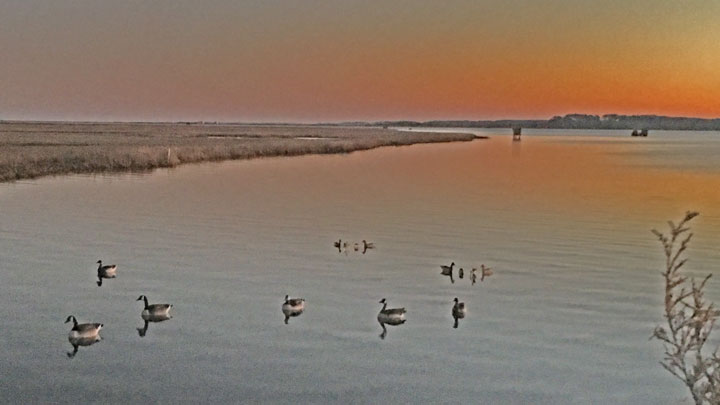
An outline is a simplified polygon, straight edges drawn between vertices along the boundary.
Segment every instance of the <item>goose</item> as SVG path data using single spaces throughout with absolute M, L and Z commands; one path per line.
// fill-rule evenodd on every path
M 480 280 L 481 282 L 486 278 L 494 274 L 491 268 L 487 267 L 486 268 L 484 264 L 482 265 L 481 266 L 481 278 Z
M 338 252 L 341 252 L 342 242 L 340 238 L 338 241 L 333 243 L 333 246 L 338 249 Z
M 382 308 L 379 312 L 377 317 L 379 322 L 381 323 L 393 325 L 401 324 L 406 321 L 405 316 L 406 312 L 407 312 L 405 308 L 393 308 L 387 309 L 387 303 L 385 298 L 378 302 L 383 304 Z
M 453 268 L 455 264 L 453 261 L 450 266 L 441 265 L 441 273 L 442 275 L 451 276 L 452 274 Z
M 459 302 L 458 297 L 454 298 L 454 305 L 452 309 L 452 313 L 453 317 L 461 319 L 465 317 L 466 313 L 466 307 L 464 302 Z
M 356 241 L 356 243 L 354 243 L 353 247 L 355 252 L 359 251 L 359 245 Z
M 379 302 L 384 305 L 378 314 L 377 319 L 382 329 L 382 333 L 378 336 L 382 339 L 385 339 L 387 332 L 386 324 L 391 325 L 400 325 L 406 323 L 405 315 L 406 311 L 405 308 L 397 308 L 387 309 L 387 303 L 385 297 Z
M 301 298 L 294 298 L 290 299 L 286 294 L 284 303 L 282 305 L 282 309 L 285 310 L 285 309 L 293 311 L 300 311 L 304 310 L 305 306 L 305 299 Z
M 454 321 L 453 328 L 458 328 L 459 324 L 459 319 L 463 319 L 465 317 L 466 311 L 465 303 L 459 302 L 457 296 L 454 300 L 454 305 L 452 309 L 452 314 Z
M 144 308 L 141 314 L 144 320 L 146 317 L 149 319 L 153 317 L 170 317 L 169 311 L 174 306 L 171 304 L 155 304 L 149 305 L 147 297 L 144 295 L 140 295 L 136 301 L 144 300 Z
M 102 286 L 102 278 L 116 278 L 116 274 L 117 266 L 113 264 L 114 265 L 105 265 L 104 267 L 101 260 L 96 261 L 98 265 L 97 274 L 98 279 L 97 284 L 98 286 Z
M 451 283 L 454 283 L 453 274 L 453 268 L 455 264 L 453 261 L 450 266 L 441 265 L 441 274 L 450 277 Z
M 367 250 L 372 249 L 376 248 L 375 247 L 373 242 L 368 242 L 365 240 L 362 241 L 363 245 L 363 254 L 365 254 Z
M 304 312 L 305 306 L 305 299 L 301 298 L 296 298 L 290 299 L 288 295 L 286 295 L 285 300 L 281 307 L 282 311 L 285 316 L 284 324 L 288 324 L 290 317 L 294 317 L 298 316 Z
M 470 277 L 472 284 L 473 285 L 475 285 L 477 278 L 476 272 L 477 270 L 476 268 L 472 268 L 471 272 Z
M 458 275 L 460 279 L 463 279 L 464 275 L 464 271 L 463 268 L 459 268 Z
M 100 323 L 88 323 L 78 324 L 77 320 L 74 315 L 69 315 L 65 322 L 66 323 L 73 321 L 73 327 L 70 332 L 68 336 L 70 340 L 85 338 L 93 338 L 98 336 L 99 332 L 104 325 Z

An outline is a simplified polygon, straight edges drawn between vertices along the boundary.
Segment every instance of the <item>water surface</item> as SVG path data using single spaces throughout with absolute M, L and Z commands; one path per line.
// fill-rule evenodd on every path
M 629 138 L 625 131 L 525 131 L 521 142 L 513 143 L 503 130 L 486 130 L 489 140 L 380 149 L 346 155 L 293 157 L 192 165 L 140 175 L 57 177 L 0 185 L 0 375 L 0 398 L 13 402 L 142 401 L 165 402 L 291 402 L 610 403 L 676 403 L 688 397 L 683 387 L 658 365 L 662 350 L 648 338 L 661 317 L 661 252 L 649 230 L 692 209 L 699 210 L 689 268 L 700 275 L 717 269 L 720 262 L 720 133 L 654 132 L 646 139 Z M 72 313 L 81 321 L 104 322 L 103 341 L 80 349 L 71 360 L 65 318 Z M 150 324 L 143 338 L 137 332 L 142 326 L 140 293 L 154 302 L 174 303 L 174 319 Z M 376 317 L 381 297 L 408 309 L 406 324 L 390 327 L 384 340 Z M 307 299 L 307 311 L 285 324 L 281 306 L 285 294 Z M 331 244 L 339 238 L 352 241 L 372 240 L 378 248 L 367 253 L 338 253 Z M 118 278 L 95 286 L 96 260 L 119 264 Z M 467 276 L 467 268 L 490 265 L 496 274 L 473 287 Z M 466 277 L 451 284 L 438 267 L 453 261 L 466 270 Z M 453 329 L 452 298 L 467 302 L 469 314 Z M 707 294 L 720 302 L 717 280 Z

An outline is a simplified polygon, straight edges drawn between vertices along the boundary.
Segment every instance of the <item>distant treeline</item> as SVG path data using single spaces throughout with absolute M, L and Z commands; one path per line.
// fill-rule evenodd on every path
M 720 119 L 710 119 L 660 116 L 656 115 L 625 115 L 611 114 L 603 115 L 570 114 L 563 116 L 556 116 L 548 120 L 440 120 L 420 122 L 416 121 L 383 121 L 370 123 L 366 122 L 346 122 L 341 125 L 363 125 L 395 127 L 462 127 L 485 128 L 509 128 L 513 127 L 558 129 L 632 129 L 669 130 L 720 130 Z

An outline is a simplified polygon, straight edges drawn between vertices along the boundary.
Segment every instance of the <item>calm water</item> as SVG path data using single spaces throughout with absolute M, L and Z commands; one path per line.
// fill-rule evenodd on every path
M 658 365 L 662 349 L 648 338 L 661 317 L 661 252 L 649 231 L 689 209 L 700 210 L 689 268 L 704 273 L 720 268 L 720 134 L 653 132 L 648 139 L 631 139 L 625 131 L 526 131 L 522 142 L 513 144 L 503 131 L 483 131 L 493 138 L 476 142 L 387 148 L 341 156 L 309 156 L 186 166 L 145 175 L 58 177 L 0 185 L 0 396 L 3 402 L 151 401 L 156 402 L 290 402 L 603 403 L 677 403 L 687 397 L 684 388 Z M 104 322 L 103 340 L 69 358 L 68 325 L 62 323 L 72 313 L 82 322 Z M 173 320 L 150 324 L 145 337 L 139 337 L 141 303 L 134 301 L 142 293 L 154 302 L 175 304 Z M 496 274 L 473 287 L 467 277 L 451 284 L 438 267 L 453 261 L 466 269 L 489 264 Z M 389 327 L 384 341 L 376 317 L 382 298 L 408 309 L 406 324 Z M 280 308 L 285 294 L 307 298 L 307 310 L 286 325 Z M 376 242 L 377 250 L 343 255 L 331 246 L 336 239 Z M 95 286 L 95 261 L 119 264 L 118 278 Z M 454 330 L 451 309 L 454 296 L 468 303 L 469 313 Z M 719 280 L 709 288 L 710 298 L 720 301 Z

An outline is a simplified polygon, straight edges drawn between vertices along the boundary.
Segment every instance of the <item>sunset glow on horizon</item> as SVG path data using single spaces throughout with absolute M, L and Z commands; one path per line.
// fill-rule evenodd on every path
M 0 119 L 296 121 L 395 120 L 543 118 L 570 113 L 609 114 L 652 114 L 720 118 L 720 26 L 714 21 L 720 13 L 720 1 L 573 1 L 569 0 L 527 1 L 300 1 L 158 1 L 148 2 L 7 0 L 0 3 Z

